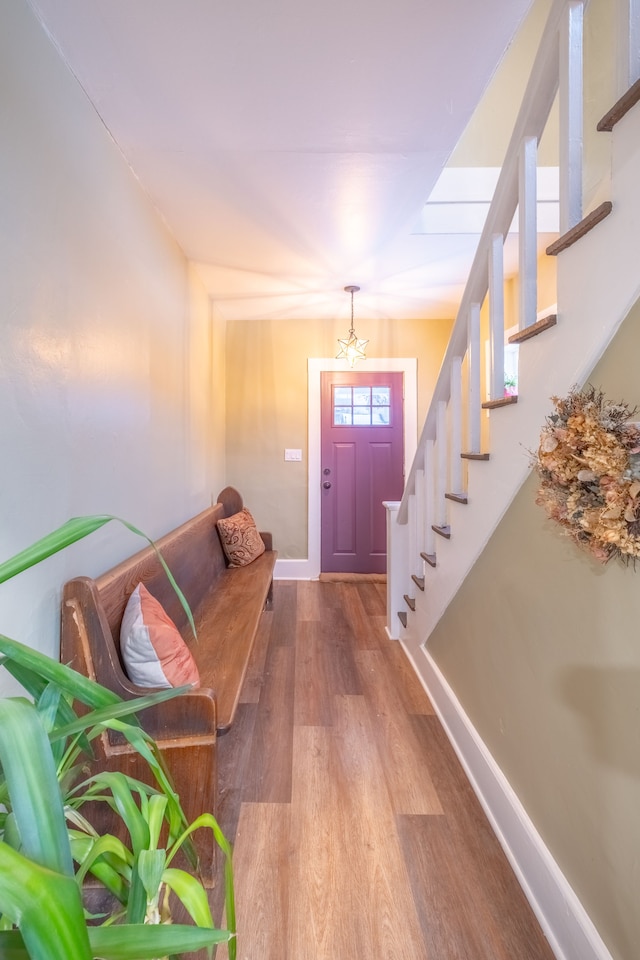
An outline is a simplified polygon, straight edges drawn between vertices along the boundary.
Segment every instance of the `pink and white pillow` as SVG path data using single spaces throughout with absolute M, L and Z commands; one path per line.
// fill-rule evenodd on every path
M 129 598 L 123 617 L 120 635 L 121 656 L 128 676 L 131 681 L 141 687 L 174 687 L 188 684 L 199 686 L 200 680 L 197 666 L 188 648 L 175 625 L 157 599 L 150 594 L 144 584 L 139 583 Z

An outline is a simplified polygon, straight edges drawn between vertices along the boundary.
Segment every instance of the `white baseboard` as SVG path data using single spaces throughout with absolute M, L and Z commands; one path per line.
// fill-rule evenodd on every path
M 612 960 L 611 955 L 576 895 L 545 845 L 517 796 L 464 711 L 455 694 L 428 651 L 421 647 L 414 655 L 404 647 L 430 698 L 435 710 L 504 851 L 551 946 L 557 960 Z M 418 656 L 423 662 L 415 662 Z
M 309 559 L 281 559 L 277 558 L 275 563 L 274 576 L 274 580 L 306 580 L 317 579 L 318 575 L 317 570 L 314 574 L 314 566 Z

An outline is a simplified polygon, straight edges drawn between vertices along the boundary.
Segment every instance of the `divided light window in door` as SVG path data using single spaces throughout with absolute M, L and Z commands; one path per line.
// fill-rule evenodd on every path
M 390 386 L 333 386 L 333 426 L 390 426 Z

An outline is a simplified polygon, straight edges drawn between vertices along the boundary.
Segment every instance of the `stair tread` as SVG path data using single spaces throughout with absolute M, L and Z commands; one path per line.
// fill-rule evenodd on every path
M 445 498 L 458 503 L 463 504 L 468 504 L 468 498 L 466 494 L 462 493 L 458 494 L 449 492 L 451 493 L 445 493 Z
M 509 344 L 519 344 L 531 338 L 556 325 L 557 321 L 557 314 L 551 314 L 532 324 L 524 328 L 508 338 Z
M 598 132 L 610 132 L 618 121 L 619 122 L 636 103 L 640 102 L 640 79 L 638 79 L 618 100 L 597 125 Z
M 585 235 L 612 212 L 612 205 L 611 201 L 605 201 L 592 211 L 578 223 L 548 247 L 546 249 L 546 254 L 550 256 L 554 256 L 571 246 Z
M 421 558 L 431 566 L 435 568 L 436 566 L 436 554 L 428 554 L 425 552 L 420 553 Z
M 417 585 L 420 590 L 425 591 L 425 577 L 420 577 L 415 574 L 411 574 L 411 578 L 416 585 Z
M 406 612 L 402 611 L 401 610 L 398 614 L 399 619 L 402 625 L 402 626 L 406 628 L 407 624 L 407 616 Z
M 415 599 L 411 597 L 407 594 L 404 594 L 403 598 L 411 611 L 415 612 L 416 607 L 416 603 Z
M 498 399 L 486 401 L 481 404 L 483 409 L 494 409 L 510 405 L 517 403 L 518 399 L 518 395 L 510 395 Z
M 461 458 L 465 459 L 481 461 L 487 461 L 491 458 L 489 453 L 471 453 L 465 452 L 460 454 Z
M 446 539 L 451 539 L 451 530 L 449 525 L 444 526 L 432 525 L 432 530 L 442 537 Z

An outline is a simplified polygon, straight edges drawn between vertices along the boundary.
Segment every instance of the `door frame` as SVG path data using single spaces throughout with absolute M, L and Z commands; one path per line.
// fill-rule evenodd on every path
M 339 361 L 334 358 L 308 358 L 308 518 L 307 529 L 308 555 L 306 560 L 277 560 L 275 576 L 279 579 L 317 579 L 321 569 L 321 493 L 320 486 L 321 464 L 321 371 L 333 372 L 350 370 L 345 360 Z M 357 372 L 404 372 L 404 462 L 405 476 L 414 459 L 417 447 L 417 358 L 373 358 L 358 361 Z
M 401 499 L 404 488 L 404 373 L 400 371 L 375 372 L 356 368 L 337 372 L 321 371 L 321 456 L 320 533 L 321 573 L 386 573 L 387 512 L 383 503 Z M 336 421 L 335 405 L 342 402 L 367 405 L 368 421 L 359 421 L 355 414 L 356 407 L 346 422 Z M 387 414 L 384 422 L 371 415 L 376 411 L 374 395 L 385 388 L 387 393 Z M 368 398 L 337 401 L 333 391 L 339 387 L 351 394 L 351 387 L 365 388 Z M 327 485 L 334 488 L 330 491 L 322 490 Z

